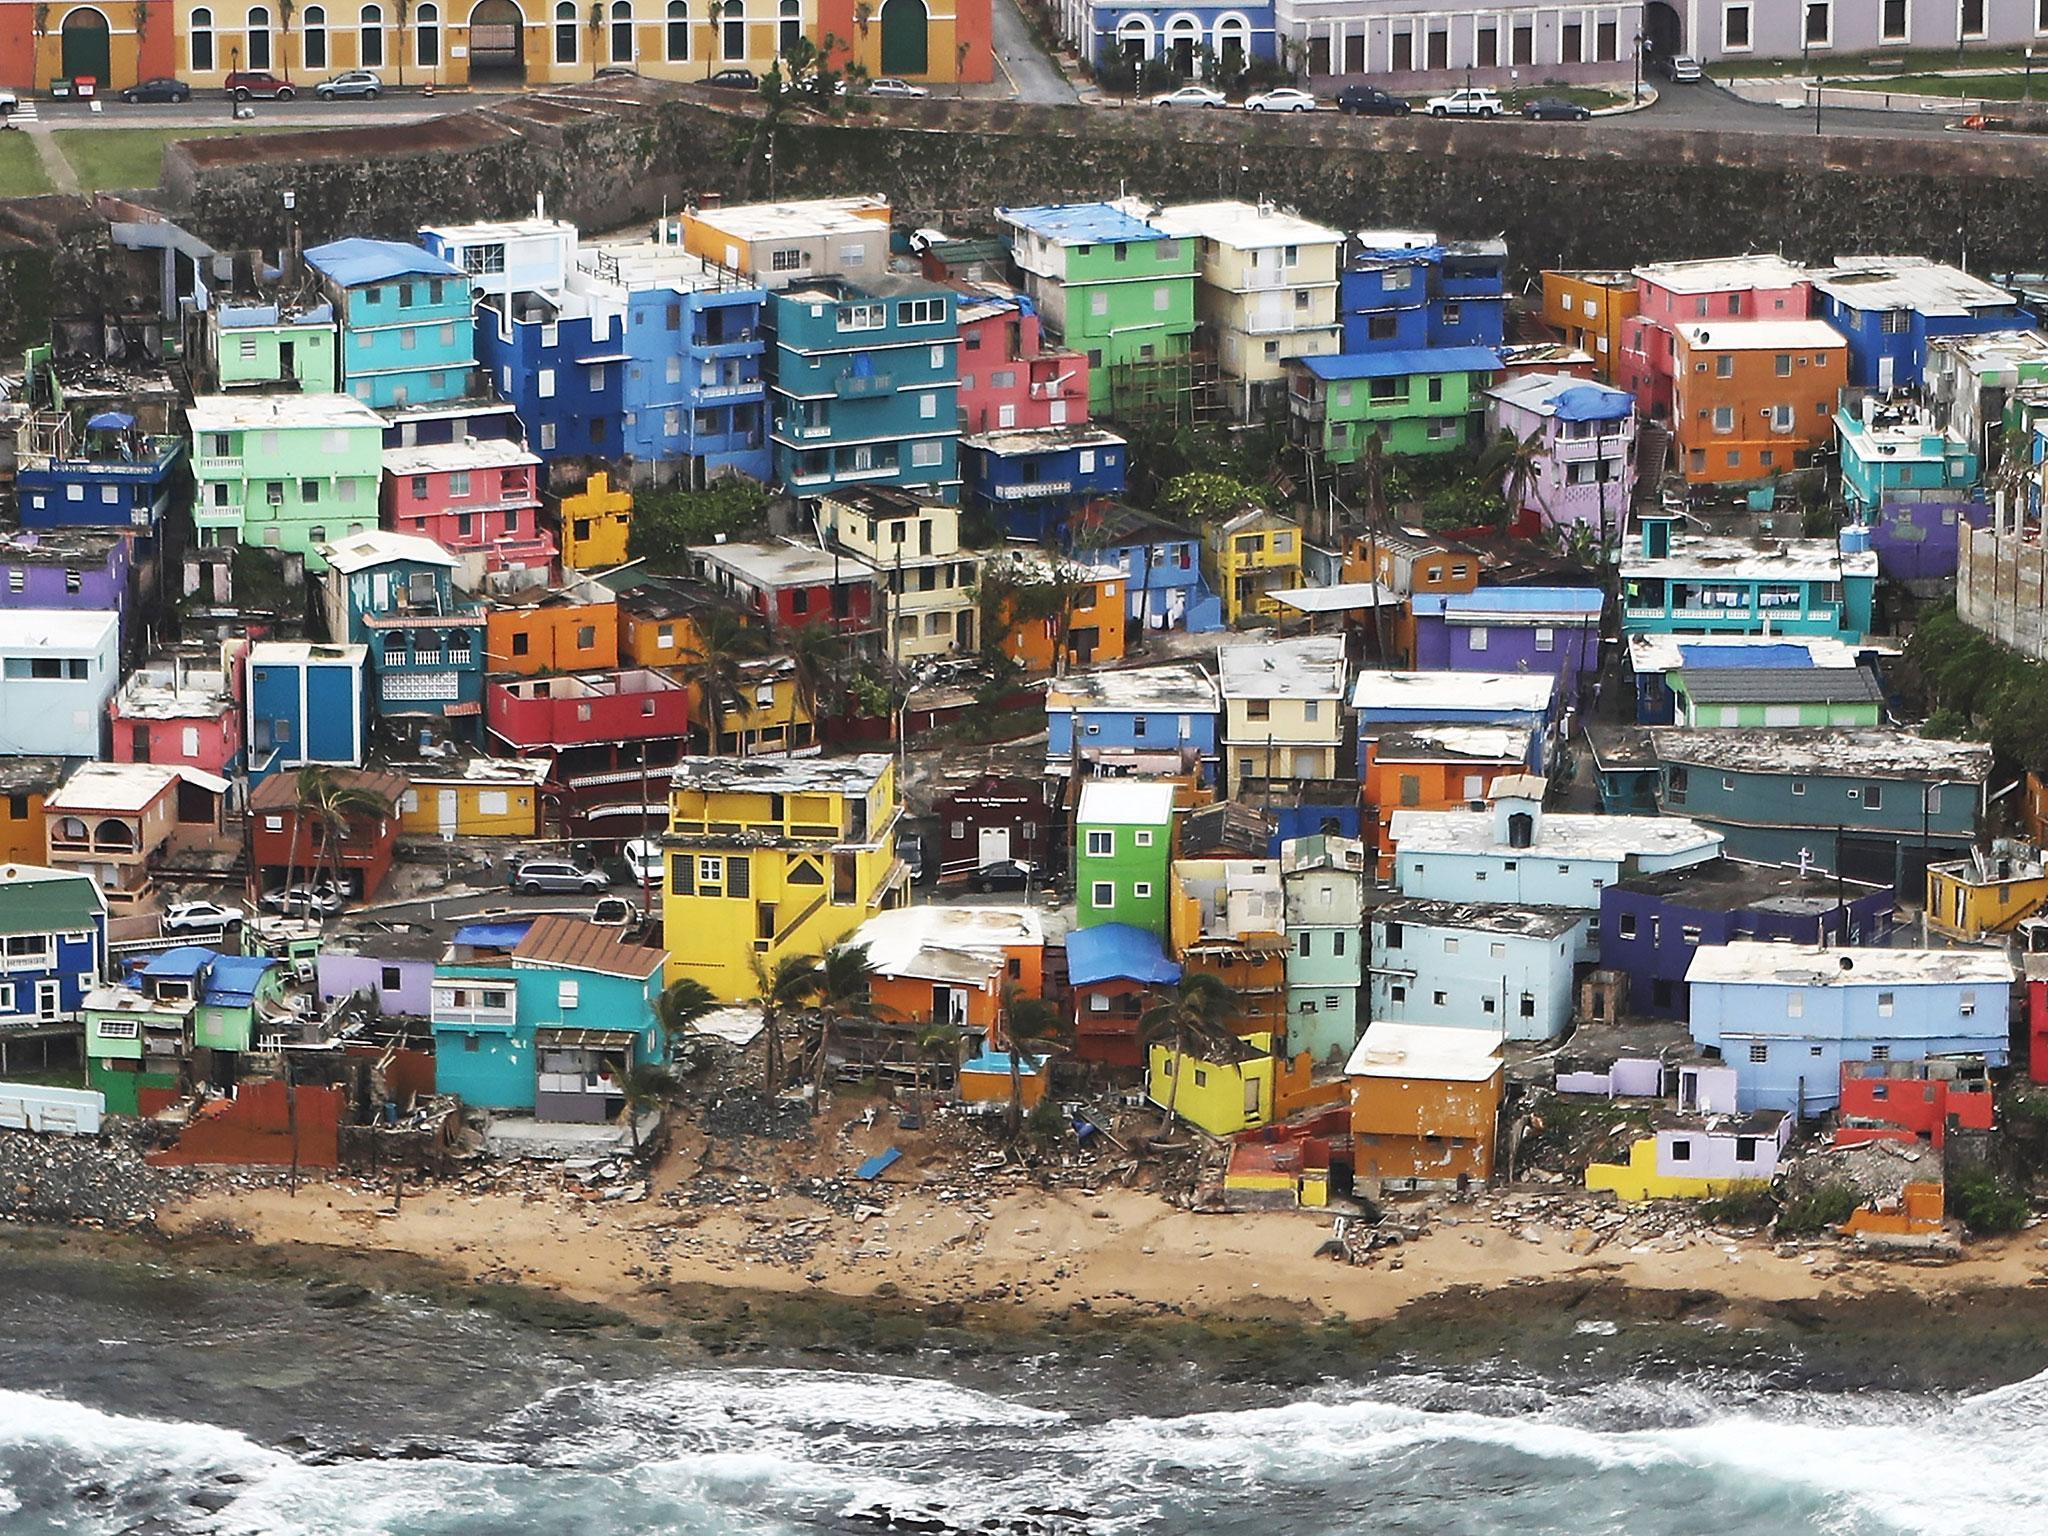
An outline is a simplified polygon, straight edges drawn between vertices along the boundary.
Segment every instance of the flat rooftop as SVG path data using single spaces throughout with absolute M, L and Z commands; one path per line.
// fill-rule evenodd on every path
M 1050 714 L 1071 710 L 1125 710 L 1167 713 L 1214 713 L 1220 705 L 1217 681 L 1198 666 L 1177 664 L 1073 673 L 1048 681 L 1045 707 Z
M 886 198 L 875 196 L 847 197 L 731 205 L 695 211 L 690 217 L 699 223 L 739 239 L 748 241 L 814 235 L 881 232 L 886 236 L 889 226 L 890 206 Z
M 118 627 L 121 617 L 113 611 L 95 610 L 0 608 L 0 651 L 16 656 L 47 652 L 76 653 L 97 651 Z
M 741 542 L 694 546 L 689 550 L 692 557 L 726 570 L 758 586 L 770 588 L 788 585 L 831 584 L 850 581 L 863 582 L 872 579 L 869 568 L 846 554 L 836 554 L 815 544 L 783 540 L 771 542 Z
M 1532 727 L 1519 728 L 1481 725 L 1406 723 L 1383 730 L 1372 738 L 1373 762 L 1468 761 L 1520 764 L 1528 758 Z
M 1432 853 L 1467 855 L 1518 853 L 1522 856 L 1619 861 L 1638 855 L 1672 856 L 1697 851 L 1716 852 L 1723 841 L 1720 834 L 1686 818 L 1547 812 L 1538 819 L 1534 843 L 1518 850 L 1497 837 L 1494 811 L 1490 809 L 1479 811 L 1396 811 L 1389 832 L 1401 854 Z
M 1008 429 L 963 436 L 960 445 L 1006 455 L 1098 447 L 1123 447 L 1127 440 L 1116 433 L 1094 424 L 1082 423 L 1030 428 Z
M 1171 823 L 1176 786 L 1164 781 L 1129 779 L 1091 778 L 1083 782 L 1075 823 L 1153 826 Z
M 1846 346 L 1846 339 L 1824 321 L 1808 319 L 1786 319 L 1726 320 L 1681 323 L 1674 329 L 1687 347 L 1718 351 L 1813 351 Z
M 1693 636 L 1659 633 L 1640 633 L 1628 635 L 1629 664 L 1639 674 L 1720 667 L 1747 669 L 1778 667 L 1803 670 L 1853 668 L 1859 666 L 1864 649 L 1833 637 L 1720 635 Z
M 1082 203 L 994 209 L 997 219 L 1052 243 L 1064 246 L 1158 241 L 1169 237 L 1163 229 L 1140 219 L 1109 202 Z
M 1486 1082 L 1504 1070 L 1499 1037 L 1490 1030 L 1405 1024 L 1382 1021 L 1370 1024 L 1345 1066 L 1346 1076 L 1472 1082 Z
M 1623 576 L 1640 579 L 1734 579 L 1764 581 L 1838 580 L 1847 575 L 1876 577 L 1879 559 L 1873 550 L 1843 553 L 1833 539 L 1744 538 L 1739 536 L 1681 534 L 1670 537 L 1667 555 L 1655 556 L 1624 550 L 1620 563 Z
M 1371 910 L 1371 921 L 1399 923 L 1421 927 L 1453 928 L 1543 939 L 1559 938 L 1588 923 L 1590 914 L 1581 910 L 1548 907 L 1453 902 L 1404 897 L 1378 903 Z
M 1885 888 L 1811 872 L 1802 874 L 1796 866 L 1781 866 L 1720 857 L 1678 869 L 1633 876 L 1616 882 L 1615 889 L 1652 897 L 1679 907 L 1706 912 L 1765 910 L 1788 914 L 1814 914 L 1833 911 L 1844 902 L 1878 892 Z
M 1344 233 L 1268 203 L 1227 199 L 1214 201 L 1169 205 L 1150 217 L 1150 223 L 1175 236 L 1207 238 L 1239 249 L 1259 249 L 1280 246 L 1324 244 L 1341 245 Z
M 1814 289 L 1856 310 L 1905 309 L 1929 316 L 1964 317 L 1984 308 L 2017 307 L 2018 295 L 1955 267 L 1914 255 L 1838 258 L 1830 267 L 1814 269 L 1810 274 Z M 2025 322 L 2016 316 L 2016 329 Z
M 1689 766 L 1753 772 L 1805 772 L 1813 775 L 1921 781 L 1939 779 L 1975 784 L 1989 778 L 1994 754 L 1989 745 L 1937 739 L 1879 727 L 1734 728 L 1700 730 L 1654 729 L 1650 736 L 1661 761 Z
M 1379 671 L 1361 671 L 1352 689 L 1352 703 L 1358 710 L 1442 710 L 1453 715 L 1484 711 L 1543 714 L 1549 709 L 1556 686 L 1555 678 L 1547 674 Z
M 465 437 L 448 443 L 414 445 L 385 449 L 382 460 L 385 472 L 394 476 L 508 468 L 540 465 L 541 460 L 514 439 Z
M 732 791 L 755 793 L 834 793 L 865 796 L 891 767 L 892 759 L 886 754 L 869 753 L 847 758 L 753 758 L 685 757 L 673 766 L 671 782 L 677 790 Z
M 1246 640 L 1217 646 L 1217 660 L 1221 693 L 1227 699 L 1342 698 L 1348 661 L 1342 636 L 1311 636 L 1288 641 Z
M 2018 977 L 2012 960 L 2001 951 L 1958 949 L 1823 948 L 1738 940 L 1725 945 L 1700 947 L 1695 953 L 1685 976 L 1689 984 L 1704 982 L 1745 982 L 1804 987 L 1835 987 L 1891 984 L 1974 984 L 2009 987 Z M 1987 1011 L 1986 1017 L 2002 1026 L 2003 1004 Z
M 1639 280 L 1675 293 L 1694 294 L 1738 290 L 1791 288 L 1807 281 L 1806 270 L 1771 253 L 1740 256 L 1647 264 L 1633 269 L 1633 275 Z
M 373 428 L 381 434 L 386 424 L 382 416 L 351 395 L 314 393 L 216 396 L 201 396 L 187 410 L 187 422 L 192 433 L 301 428 Z

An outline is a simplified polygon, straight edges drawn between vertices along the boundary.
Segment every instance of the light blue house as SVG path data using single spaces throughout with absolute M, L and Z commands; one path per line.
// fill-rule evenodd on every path
M 100 759 L 107 757 L 108 705 L 122 683 L 120 655 L 121 616 L 115 611 L 0 607 L 0 756 L 43 756 Z
M 1808 1118 L 1837 1107 L 1842 1064 L 1871 1061 L 1914 1061 L 1953 1055 L 1981 1056 L 1988 1067 L 2004 1067 L 2008 1058 L 2015 969 L 2003 951 L 1795 947 L 1767 942 L 1743 941 L 1699 948 L 1687 972 L 1692 1039 L 1736 1070 L 1740 1110 L 1779 1110 Z
M 550 914 L 529 920 L 465 925 L 457 930 L 447 955 L 435 969 L 430 1015 L 435 1039 L 437 1088 L 481 1108 L 529 1112 L 542 1121 L 594 1124 L 615 1120 L 624 1109 L 623 1083 L 633 1066 L 663 1062 L 666 1048 L 655 1002 L 662 992 L 667 951 L 628 942 L 621 931 Z
M 341 319 L 340 390 L 379 410 L 456 401 L 475 394 L 475 338 L 470 277 L 448 260 L 409 243 L 350 237 L 311 248 L 305 254 L 306 263 L 319 273 Z
M 18 864 L 0 864 L 0 943 L 5 945 L 5 969 L 0 974 L 0 1030 L 17 1030 L 80 1019 L 85 995 L 98 985 L 105 970 L 108 909 L 102 889 L 90 873 Z
M 1084 509 L 1069 522 L 1068 540 L 1094 562 L 1118 565 L 1125 571 L 1129 598 L 1128 620 L 1148 631 L 1173 630 L 1202 633 L 1226 629 L 1220 599 L 1209 589 L 1203 569 L 1201 531 L 1165 521 L 1121 502 L 1106 502 Z
M 2032 329 L 2035 322 L 2013 293 L 1952 266 L 1915 256 L 1839 258 L 1833 267 L 1810 273 L 1815 315 L 1838 331 L 1848 342 L 1850 385 L 1884 392 L 1923 383 L 1930 339 Z
M 1111 771 L 1169 776 L 1190 772 L 1213 784 L 1220 759 L 1219 730 L 1220 693 L 1215 679 L 1195 664 L 1176 664 L 1072 673 L 1048 680 L 1046 698 L 1048 771 L 1063 771 L 1078 764 L 1087 772 Z
M 1879 562 L 1867 539 L 1754 538 L 1675 534 L 1668 515 L 1641 516 L 1638 546 L 1622 555 L 1623 625 L 1626 633 L 1830 635 L 1855 643 L 1871 630 Z
M 1893 404 L 1865 394 L 1852 410 L 1838 412 L 1836 419 L 1844 497 L 1853 513 L 1869 522 L 1888 501 L 1915 502 L 1964 491 L 1977 482 L 1981 462 L 1978 453 L 1960 438 L 1949 436 L 1931 410 L 1914 400 Z
M 321 579 L 322 606 L 329 635 L 367 648 L 372 710 L 387 723 L 431 724 L 446 733 L 472 739 L 480 732 L 484 691 L 486 618 L 483 609 L 453 584 L 460 562 L 432 539 L 373 528 L 323 547 L 328 566 Z
M 1320 1063 L 1346 1059 L 1356 1046 L 1361 1027 L 1360 1007 L 1367 966 L 1363 927 L 1367 861 L 1363 843 L 1357 838 L 1316 834 L 1282 842 L 1279 854 L 1286 926 L 1287 1053 L 1307 1051 Z
M 1551 1040 L 1564 1035 L 1573 1015 L 1576 958 L 1587 948 L 1587 933 L 1596 916 L 1568 908 L 1402 899 L 1376 905 L 1371 912 L 1371 1019 L 1413 1024 L 1479 1029 L 1510 1040 Z
M 247 662 L 248 751 L 252 783 L 276 772 L 313 764 L 360 766 L 366 757 L 369 714 L 368 653 L 365 645 L 264 641 L 251 645 Z
M 1545 773 L 1556 745 L 1560 709 L 1557 677 L 1548 673 L 1381 671 L 1361 671 L 1353 685 L 1352 704 L 1358 735 L 1357 763 L 1366 763 L 1368 745 L 1387 733 L 1413 733 L 1417 726 L 1471 725 L 1509 727 L 1528 733 L 1531 741 L 1530 769 Z

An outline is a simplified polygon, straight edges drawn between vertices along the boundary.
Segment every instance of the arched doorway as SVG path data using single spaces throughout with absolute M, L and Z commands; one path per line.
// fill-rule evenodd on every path
M 61 75 L 67 79 L 90 77 L 104 86 L 110 80 L 110 29 L 106 18 L 97 9 L 81 8 L 69 12 L 63 20 L 61 34 Z
M 1249 24 L 1243 15 L 1230 14 L 1217 19 L 1214 28 L 1214 50 L 1220 77 L 1234 79 L 1243 73 L 1248 63 Z
M 1134 69 L 1140 68 L 1150 55 L 1152 30 L 1149 20 L 1141 16 L 1128 16 L 1118 25 L 1117 35 L 1119 54 L 1123 61 Z
M 523 45 L 523 15 L 515 0 L 480 0 L 469 15 L 469 71 L 472 81 L 489 81 L 495 83 L 523 83 L 527 77 Z
M 1176 76 L 1183 79 L 1191 78 L 1195 74 L 1202 33 L 1201 25 L 1195 18 L 1183 13 L 1170 18 L 1166 28 L 1165 59 Z
M 1684 53 L 1685 43 L 1682 17 L 1676 8 L 1662 0 L 1650 0 L 1643 7 L 1643 34 L 1646 53 L 1653 57 L 1671 57 Z
M 884 75 L 916 77 L 929 73 L 928 40 L 928 14 L 923 0 L 885 0 L 881 10 L 882 43 L 881 48 L 881 67 Z

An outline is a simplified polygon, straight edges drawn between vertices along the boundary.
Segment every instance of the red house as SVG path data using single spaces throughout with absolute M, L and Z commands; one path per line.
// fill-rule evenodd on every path
M 1028 298 L 1005 285 L 961 283 L 965 296 L 957 307 L 960 335 L 958 400 L 964 432 L 971 434 L 1007 428 L 1027 428 L 1086 423 L 1089 418 L 1089 369 L 1086 354 L 1045 346 L 1039 316 Z
M 113 762 L 192 767 L 220 777 L 232 777 L 241 766 L 243 739 L 240 660 L 249 643 L 240 637 L 224 642 L 218 650 L 197 646 L 174 648 L 140 664 L 109 703 Z
M 290 771 L 274 774 L 257 785 L 248 799 L 252 870 L 260 888 L 269 889 L 309 879 L 317 868 L 324 876 L 338 866 L 341 877 L 365 900 L 375 897 L 389 873 L 397 845 L 400 800 L 410 786 L 402 776 L 382 771 L 336 768 L 325 770 L 333 785 L 374 793 L 390 808 L 384 815 L 357 814 L 347 817 L 337 848 L 328 850 L 326 824 L 308 810 L 300 830 L 299 775 Z
M 937 800 L 935 808 L 940 827 L 939 880 L 943 883 L 962 881 L 984 865 L 1019 858 L 1045 867 L 1052 861 L 1051 812 L 1045 780 L 986 774 Z
M 457 556 L 480 559 L 483 572 L 550 569 L 557 556 L 555 533 L 542 523 L 538 476 L 540 460 L 514 440 L 465 438 L 456 442 L 407 446 L 385 450 L 382 489 L 382 514 L 385 527 L 430 538 Z
M 1111 923 L 1071 930 L 1066 945 L 1068 980 L 1072 992 L 1075 1028 L 1075 1055 L 1080 1060 L 1136 1069 L 1144 1064 L 1140 1023 L 1145 1012 L 1170 993 L 1182 975 L 1182 967 L 1167 956 L 1158 934 L 1131 925 Z
M 1940 1149 L 1950 1128 L 1990 1131 L 1995 1120 L 1992 1087 L 1980 1060 L 1973 1065 L 1944 1060 L 1843 1062 L 1841 1069 L 1841 1096 L 1835 1141 L 1838 1146 L 1852 1146 L 1880 1140 L 1925 1140 Z
M 534 678 L 489 684 L 486 701 L 486 722 L 489 733 L 517 752 L 679 740 L 688 733 L 688 688 L 665 673 L 649 669 L 625 669 L 614 672 Z
M 854 635 L 872 630 L 877 606 L 871 570 L 848 555 L 794 540 L 776 540 L 759 543 L 733 543 L 693 547 L 690 552 L 696 574 L 775 629 L 792 629 L 827 621 L 843 634 Z

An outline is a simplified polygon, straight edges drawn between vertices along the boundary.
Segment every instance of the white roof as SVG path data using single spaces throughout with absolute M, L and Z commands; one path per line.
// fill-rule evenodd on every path
M 201 396 L 187 410 L 187 423 L 191 433 L 288 428 L 347 428 L 384 430 L 385 420 L 368 406 L 350 395 L 313 393 L 218 396 Z
M 660 287 L 685 292 L 717 287 L 728 281 L 699 257 L 679 245 L 652 240 L 625 242 L 599 242 L 581 246 L 574 256 L 581 274 L 595 281 L 612 282 L 632 291 Z
M 1271 204 L 1227 199 L 1167 206 L 1154 215 L 1145 209 L 1139 213 L 1156 227 L 1173 236 L 1207 238 L 1242 250 L 1292 245 L 1341 244 L 1345 234 Z
M 1640 675 L 1678 670 L 1684 666 L 1683 648 L 1734 648 L 1797 647 L 1806 650 L 1814 669 L 1842 669 L 1856 667 L 1861 649 L 1834 637 L 1783 635 L 1689 635 L 1639 632 L 1628 637 L 1631 668 Z
M 1075 820 L 1080 823 L 1146 826 L 1164 825 L 1171 822 L 1175 791 L 1171 783 L 1154 780 L 1093 778 L 1084 782 Z
M 698 210 L 693 216 L 703 225 L 738 239 L 750 241 L 783 237 L 851 233 L 879 233 L 886 238 L 889 228 L 889 203 L 884 197 L 858 196 L 769 203 L 745 204 Z M 879 211 L 880 219 L 870 215 Z
M 1375 582 L 1350 582 L 1298 588 L 1267 594 L 1274 602 L 1307 613 L 1342 612 L 1360 608 L 1397 605 L 1405 599 L 1390 589 L 1383 591 Z
M 1879 566 L 1874 550 L 1844 553 L 1832 539 L 1749 539 L 1735 536 L 1679 535 L 1670 538 L 1666 555 L 1654 556 L 1624 552 L 1620 562 L 1623 575 L 1630 578 L 1780 580 L 1835 580 L 1850 574 L 1875 577 Z
M 1425 853 L 1484 855 L 1515 852 L 1523 856 L 1620 862 L 1634 855 L 1670 856 L 1695 851 L 1718 852 L 1723 836 L 1686 818 L 1546 812 L 1538 819 L 1533 844 L 1517 850 L 1498 839 L 1494 811 L 1397 810 L 1390 825 L 1390 837 L 1402 854 Z
M 1382 1021 L 1371 1023 L 1347 1062 L 1346 1075 L 1357 1077 L 1415 1079 L 1462 1082 L 1486 1082 L 1503 1071 L 1498 1032 L 1486 1029 L 1430 1026 Z
M 728 543 L 691 547 L 690 555 L 726 569 L 748 581 L 764 587 L 798 584 L 868 581 L 873 576 L 869 567 L 853 557 L 824 550 L 816 545 L 786 540 L 755 543 Z
M 461 562 L 436 541 L 423 536 L 378 529 L 367 529 L 319 547 L 320 551 L 336 571 L 346 574 L 399 560 L 405 560 L 452 569 L 458 568 Z
M 1054 678 L 1047 683 L 1046 708 L 1049 713 L 1093 710 L 1214 713 L 1220 703 L 1215 680 L 1194 664 L 1171 664 L 1130 668 L 1111 668 Z
M 1721 351 L 1810 350 L 1847 347 L 1843 336 L 1824 321 L 1810 319 L 1768 320 L 1729 320 L 1683 323 L 1674 328 L 1687 346 Z
M 1548 710 L 1557 682 L 1550 674 L 1366 671 L 1357 677 L 1351 701 L 1358 710 L 1448 708 L 1456 711 L 1483 710 L 1543 712 Z
M 35 652 L 90 652 L 99 649 L 118 626 L 120 615 L 110 610 L 0 609 L 0 650 L 15 656 Z
M 1956 949 L 1823 948 L 1748 941 L 1698 947 L 1686 973 L 1687 982 L 1752 982 L 1806 987 L 1957 983 L 2010 986 L 2018 974 L 2004 951 Z
M 226 780 L 193 768 L 139 763 L 122 764 L 93 762 L 82 764 L 57 792 L 45 798 L 47 811 L 73 810 L 124 812 L 139 812 L 180 780 L 217 794 L 224 794 L 230 786 Z
M 431 444 L 419 444 L 386 449 L 383 454 L 383 466 L 386 473 L 394 476 L 480 469 L 499 469 L 540 464 L 540 459 L 514 440 L 501 438 L 478 439 L 467 437 L 459 441 Z
M 314 662 L 337 662 L 349 665 L 361 665 L 367 663 L 368 651 L 366 646 L 358 644 L 334 644 L 297 641 L 260 641 L 252 644 L 249 655 L 250 666 L 268 664 L 281 665 L 288 664 L 303 665 Z
M 1342 698 L 1347 665 L 1344 639 L 1340 636 L 1312 636 L 1289 641 L 1247 640 L 1217 646 L 1220 687 L 1225 699 Z
M 1043 945 L 1044 930 L 1037 911 L 1023 906 L 964 907 L 927 905 L 885 910 L 863 923 L 846 943 L 867 946 L 869 962 L 876 974 L 986 983 L 1000 970 L 1006 948 Z
M 2015 294 L 1953 266 L 1916 256 L 1838 257 L 1832 267 L 1814 269 L 1810 275 L 1814 288 L 1856 310 L 1907 309 L 1926 315 L 1964 316 L 1978 309 L 2016 305 Z
M 1375 761 L 1405 761 L 1407 755 L 1390 745 L 1405 739 L 1426 744 L 1441 753 L 1449 753 L 1471 759 L 1521 762 L 1528 756 L 1531 732 L 1529 727 L 1518 728 L 1476 725 L 1443 725 L 1418 723 L 1413 730 L 1404 729 L 1399 722 L 1392 722 L 1378 734 L 1373 753 Z
M 1636 278 L 1672 292 L 1691 294 L 1755 288 L 1789 288 L 1808 280 L 1804 270 L 1776 255 L 1758 254 L 1734 257 L 1657 263 L 1634 268 Z
M 528 217 L 523 219 L 455 224 L 422 225 L 419 234 L 433 235 L 454 243 L 466 245 L 495 241 L 543 237 L 566 238 L 573 243 L 578 235 L 577 227 L 564 221 L 542 217 Z
M 455 766 L 438 763 L 430 759 L 391 764 L 412 784 L 521 784 L 538 785 L 544 783 L 552 770 L 552 764 L 544 760 L 529 759 L 472 757 Z

